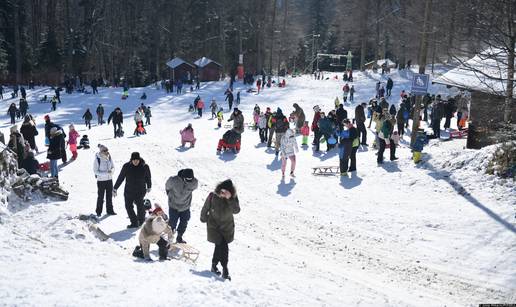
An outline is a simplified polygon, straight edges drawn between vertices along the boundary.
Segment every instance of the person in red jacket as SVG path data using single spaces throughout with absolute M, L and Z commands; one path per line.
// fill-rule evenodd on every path
M 312 123 L 311 128 L 314 133 L 314 140 L 312 144 L 316 146 L 317 149 L 319 146 L 319 141 L 321 137 L 318 125 L 319 120 L 321 116 L 320 113 L 320 108 L 317 104 L 313 109 L 315 113 L 314 114 L 313 120 Z
M 197 103 L 197 109 L 199 117 L 202 117 L 202 112 L 205 105 L 203 100 L 201 99 L 199 99 Z

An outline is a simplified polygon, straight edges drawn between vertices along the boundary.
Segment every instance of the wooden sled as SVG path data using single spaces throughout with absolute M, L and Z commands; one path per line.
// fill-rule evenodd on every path
M 313 175 L 321 175 L 325 176 L 336 175 L 340 174 L 340 167 L 338 166 L 320 166 L 316 167 L 312 167 L 313 171 Z
M 195 248 L 187 244 L 181 243 L 175 243 L 170 245 L 169 251 L 173 253 L 175 258 L 179 260 L 182 259 L 188 260 L 194 263 L 196 262 L 199 256 L 200 252 Z

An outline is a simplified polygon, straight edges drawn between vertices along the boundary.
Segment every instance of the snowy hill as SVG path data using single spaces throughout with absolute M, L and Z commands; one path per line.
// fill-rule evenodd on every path
M 445 142 L 434 140 L 425 149 L 424 162 L 413 165 L 407 137 L 397 151 L 398 161 L 377 166 L 373 147 L 359 149 L 357 156 L 357 172 L 348 178 L 312 176 L 311 166 L 339 164 L 337 151 L 314 153 L 311 148 L 300 148 L 297 158 L 296 178 L 281 178 L 281 161 L 259 141 L 258 132 L 248 129 L 243 134 L 240 154 L 215 155 L 217 143 L 226 129 L 218 129 L 207 107 L 201 119 L 186 111 L 198 93 L 208 103 L 213 98 L 222 103 L 227 82 L 204 83 L 198 92 L 170 96 L 153 87 L 129 89 L 129 100 L 121 101 L 121 88 L 100 88 L 99 95 L 63 94 L 58 110 L 50 113 L 51 119 L 64 126 L 74 122 L 80 133 L 89 135 L 92 149 L 79 151 L 79 159 L 62 168 L 59 179 L 70 194 L 68 201 L 24 204 L 11 195 L 8 214 L 0 218 L 0 305 L 148 306 L 176 304 L 180 306 L 356 306 L 473 306 L 482 303 L 516 303 L 516 233 L 515 210 L 516 189 L 513 182 L 484 174 L 485 162 L 493 149 L 478 151 L 463 150 L 464 140 Z M 148 198 L 166 208 L 165 181 L 183 167 L 193 168 L 200 185 L 193 195 L 192 214 L 184 239 L 202 252 L 196 264 L 176 260 L 147 263 L 135 259 L 130 255 L 137 242 L 138 231 L 125 229 L 128 222 L 121 193 L 113 200 L 117 216 L 101 217 L 99 227 L 112 238 L 102 243 L 89 231 L 86 223 L 77 219 L 77 215 L 94 213 L 97 189 L 92 167 L 98 142 L 110 148 L 118 173 L 133 151 L 139 151 L 151 168 L 153 188 Z M 235 241 L 230 244 L 229 268 L 234 281 L 219 281 L 209 272 L 213 245 L 206 241 L 206 226 L 199 221 L 200 210 L 208 194 L 217 183 L 230 177 L 236 185 L 242 210 L 235 218 Z M 303 108 L 310 123 L 313 116 L 312 106 L 318 104 L 324 112 L 332 109 L 335 96 L 341 98 L 342 80 L 316 80 L 304 76 L 287 79 L 287 88 L 267 88 L 258 95 L 248 93 L 242 83 L 235 84 L 242 97 L 241 109 L 247 122 L 251 122 L 253 106 L 280 108 L 288 115 L 296 102 Z M 124 112 L 125 138 L 113 139 L 112 125 L 84 127 L 81 117 L 87 107 L 93 112 L 100 102 L 108 114 L 119 105 Z M 146 104 L 152 107 L 153 118 L 145 136 L 133 137 L 134 123 L 132 118 L 142 92 L 147 94 Z M 365 102 L 373 95 L 376 81 L 387 79 L 377 74 L 354 74 L 355 103 Z M 40 88 L 29 92 L 30 113 L 35 114 L 40 132 L 38 146 L 43 149 L 43 116 L 49 112 L 50 104 L 38 103 L 36 98 L 52 90 Z M 410 72 L 391 73 L 395 85 L 390 102 L 397 103 L 401 89 L 410 90 Z M 198 141 L 193 149 L 180 148 L 179 130 L 192 122 Z M 9 119 L 4 113 L 0 118 L 2 131 L 8 136 Z M 450 90 L 436 85 L 430 91 L 445 94 Z M 351 117 L 356 104 L 345 106 Z M 223 102 L 225 120 L 229 119 L 227 104 Z M 44 152 L 37 156 L 41 163 L 47 156 Z M 372 144 L 373 134 L 368 131 L 368 143 Z M 157 258 L 157 248 L 154 244 L 152 257 Z M 6 109 L 12 100 L 2 102 Z

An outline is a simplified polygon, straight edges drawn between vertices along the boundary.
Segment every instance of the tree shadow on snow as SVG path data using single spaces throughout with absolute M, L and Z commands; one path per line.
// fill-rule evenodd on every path
M 277 194 L 279 194 L 284 197 L 285 197 L 291 194 L 292 189 L 295 187 L 296 183 L 294 179 L 292 177 L 287 185 L 286 181 L 285 183 L 285 178 L 282 178 L 282 179 L 279 185 L 278 184 L 278 189 Z
M 139 229 L 137 228 L 133 228 L 129 229 L 125 229 L 109 234 L 109 237 L 113 239 L 115 241 L 125 241 L 132 238 L 134 235 L 134 233 Z
M 345 189 L 351 189 L 361 184 L 362 180 L 361 178 L 357 176 L 356 172 L 350 172 L 351 176 L 350 178 L 343 176 L 341 176 L 340 183 Z
M 516 233 L 516 227 L 509 222 L 505 220 L 500 216 L 484 205 L 480 202 L 467 191 L 461 184 L 451 177 L 451 172 L 444 170 L 440 170 L 433 166 L 430 162 L 431 155 L 425 155 L 425 161 L 420 162 L 416 167 L 424 169 L 431 171 L 427 174 L 436 180 L 443 180 L 449 184 L 455 191 L 471 204 L 478 208 L 486 214 L 491 218 L 500 224 L 512 233 Z
M 279 157 L 277 156 L 276 155 L 273 161 L 272 160 L 270 164 L 266 165 L 267 169 L 269 169 L 271 171 L 275 171 L 281 169 L 281 160 L 277 158 Z

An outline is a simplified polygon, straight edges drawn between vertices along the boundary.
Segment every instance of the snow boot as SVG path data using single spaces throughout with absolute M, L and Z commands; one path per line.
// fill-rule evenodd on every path
M 223 266 L 223 271 L 222 276 L 223 278 L 228 280 L 231 281 L 231 276 L 229 274 L 227 266 L 225 266 L 224 268 Z
M 212 263 L 211 272 L 217 275 L 218 276 L 222 275 L 221 274 L 221 273 L 217 267 L 217 264 L 216 263 Z
M 143 259 L 144 258 L 143 249 L 142 251 L 141 246 L 137 245 L 139 246 L 134 247 L 136 248 L 134 249 L 132 254 L 134 257 Z
M 178 234 L 177 238 L 176 239 L 176 243 L 181 243 L 186 244 L 187 242 L 183 240 L 182 235 L 183 234 Z

